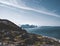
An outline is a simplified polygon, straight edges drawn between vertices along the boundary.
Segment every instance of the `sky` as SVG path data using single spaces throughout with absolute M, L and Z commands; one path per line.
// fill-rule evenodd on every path
M 18 25 L 23 24 L 29 24 L 32 25 L 30 24 L 36 25 L 40 26 L 38 25 L 43 26 L 60 26 L 60 0 L 0 0 L 0 19 L 7 19 L 13 22 Z

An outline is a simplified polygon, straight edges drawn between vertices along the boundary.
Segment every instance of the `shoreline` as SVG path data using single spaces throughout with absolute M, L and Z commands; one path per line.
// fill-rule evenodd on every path
M 57 41 L 60 43 L 60 39 L 54 38 L 55 37 L 43 36 L 42 34 L 42 37 L 44 37 Z
M 60 44 L 60 39 L 54 38 L 55 37 L 45 36 L 41 34 L 32 33 L 33 34 L 40 35 L 43 37 L 54 40 L 59 42 Z M 29 32 L 27 33 L 31 33 L 31 32 Z
M 59 42 L 60 44 L 60 39 L 54 38 L 55 37 L 45 36 L 41 34 L 34 33 L 32 34 L 41 35 L 43 37 L 49 38 Z M 33 32 L 28 32 L 31 33 Z
M 49 36 L 45 36 L 41 34 L 34 33 L 32 34 L 41 35 L 43 37 L 44 37 L 57 41 L 60 43 L 60 39 Z M 33 33 L 31 32 L 30 32 L 27 30 L 28 33 Z

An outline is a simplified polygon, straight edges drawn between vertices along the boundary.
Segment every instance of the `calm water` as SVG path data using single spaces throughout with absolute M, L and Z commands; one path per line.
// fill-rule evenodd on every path
M 36 28 L 27 28 L 26 30 L 28 31 L 26 32 L 33 33 L 45 36 L 53 37 L 59 39 L 60 39 L 60 29 L 55 29 L 57 28 L 53 29 L 52 28 L 50 29 L 51 28 L 47 29 Z

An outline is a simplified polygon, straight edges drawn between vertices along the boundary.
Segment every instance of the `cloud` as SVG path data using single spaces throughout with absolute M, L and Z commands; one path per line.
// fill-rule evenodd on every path
M 58 17 L 60 18 L 60 16 L 52 12 L 49 12 L 45 10 L 38 10 L 33 8 L 31 8 L 22 3 L 22 4 L 18 4 L 17 0 L 9 0 L 9 1 L 8 0 L 0 0 L 0 3 L 4 4 L 9 6 L 12 6 L 17 8 L 20 8 L 20 9 L 31 10 L 31 11 L 34 11 L 42 14 L 46 14 L 47 15 Z M 22 0 L 19 1 L 22 2 Z M 22 4 L 23 4 L 23 5 Z

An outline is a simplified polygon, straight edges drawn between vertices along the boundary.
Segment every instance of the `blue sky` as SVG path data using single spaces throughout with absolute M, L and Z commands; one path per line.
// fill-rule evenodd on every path
M 60 5 L 60 0 L 0 0 L 0 18 L 3 19 L 7 19 L 17 24 L 17 25 L 22 24 L 30 24 L 44 26 L 60 26 L 60 7 L 59 3 Z

